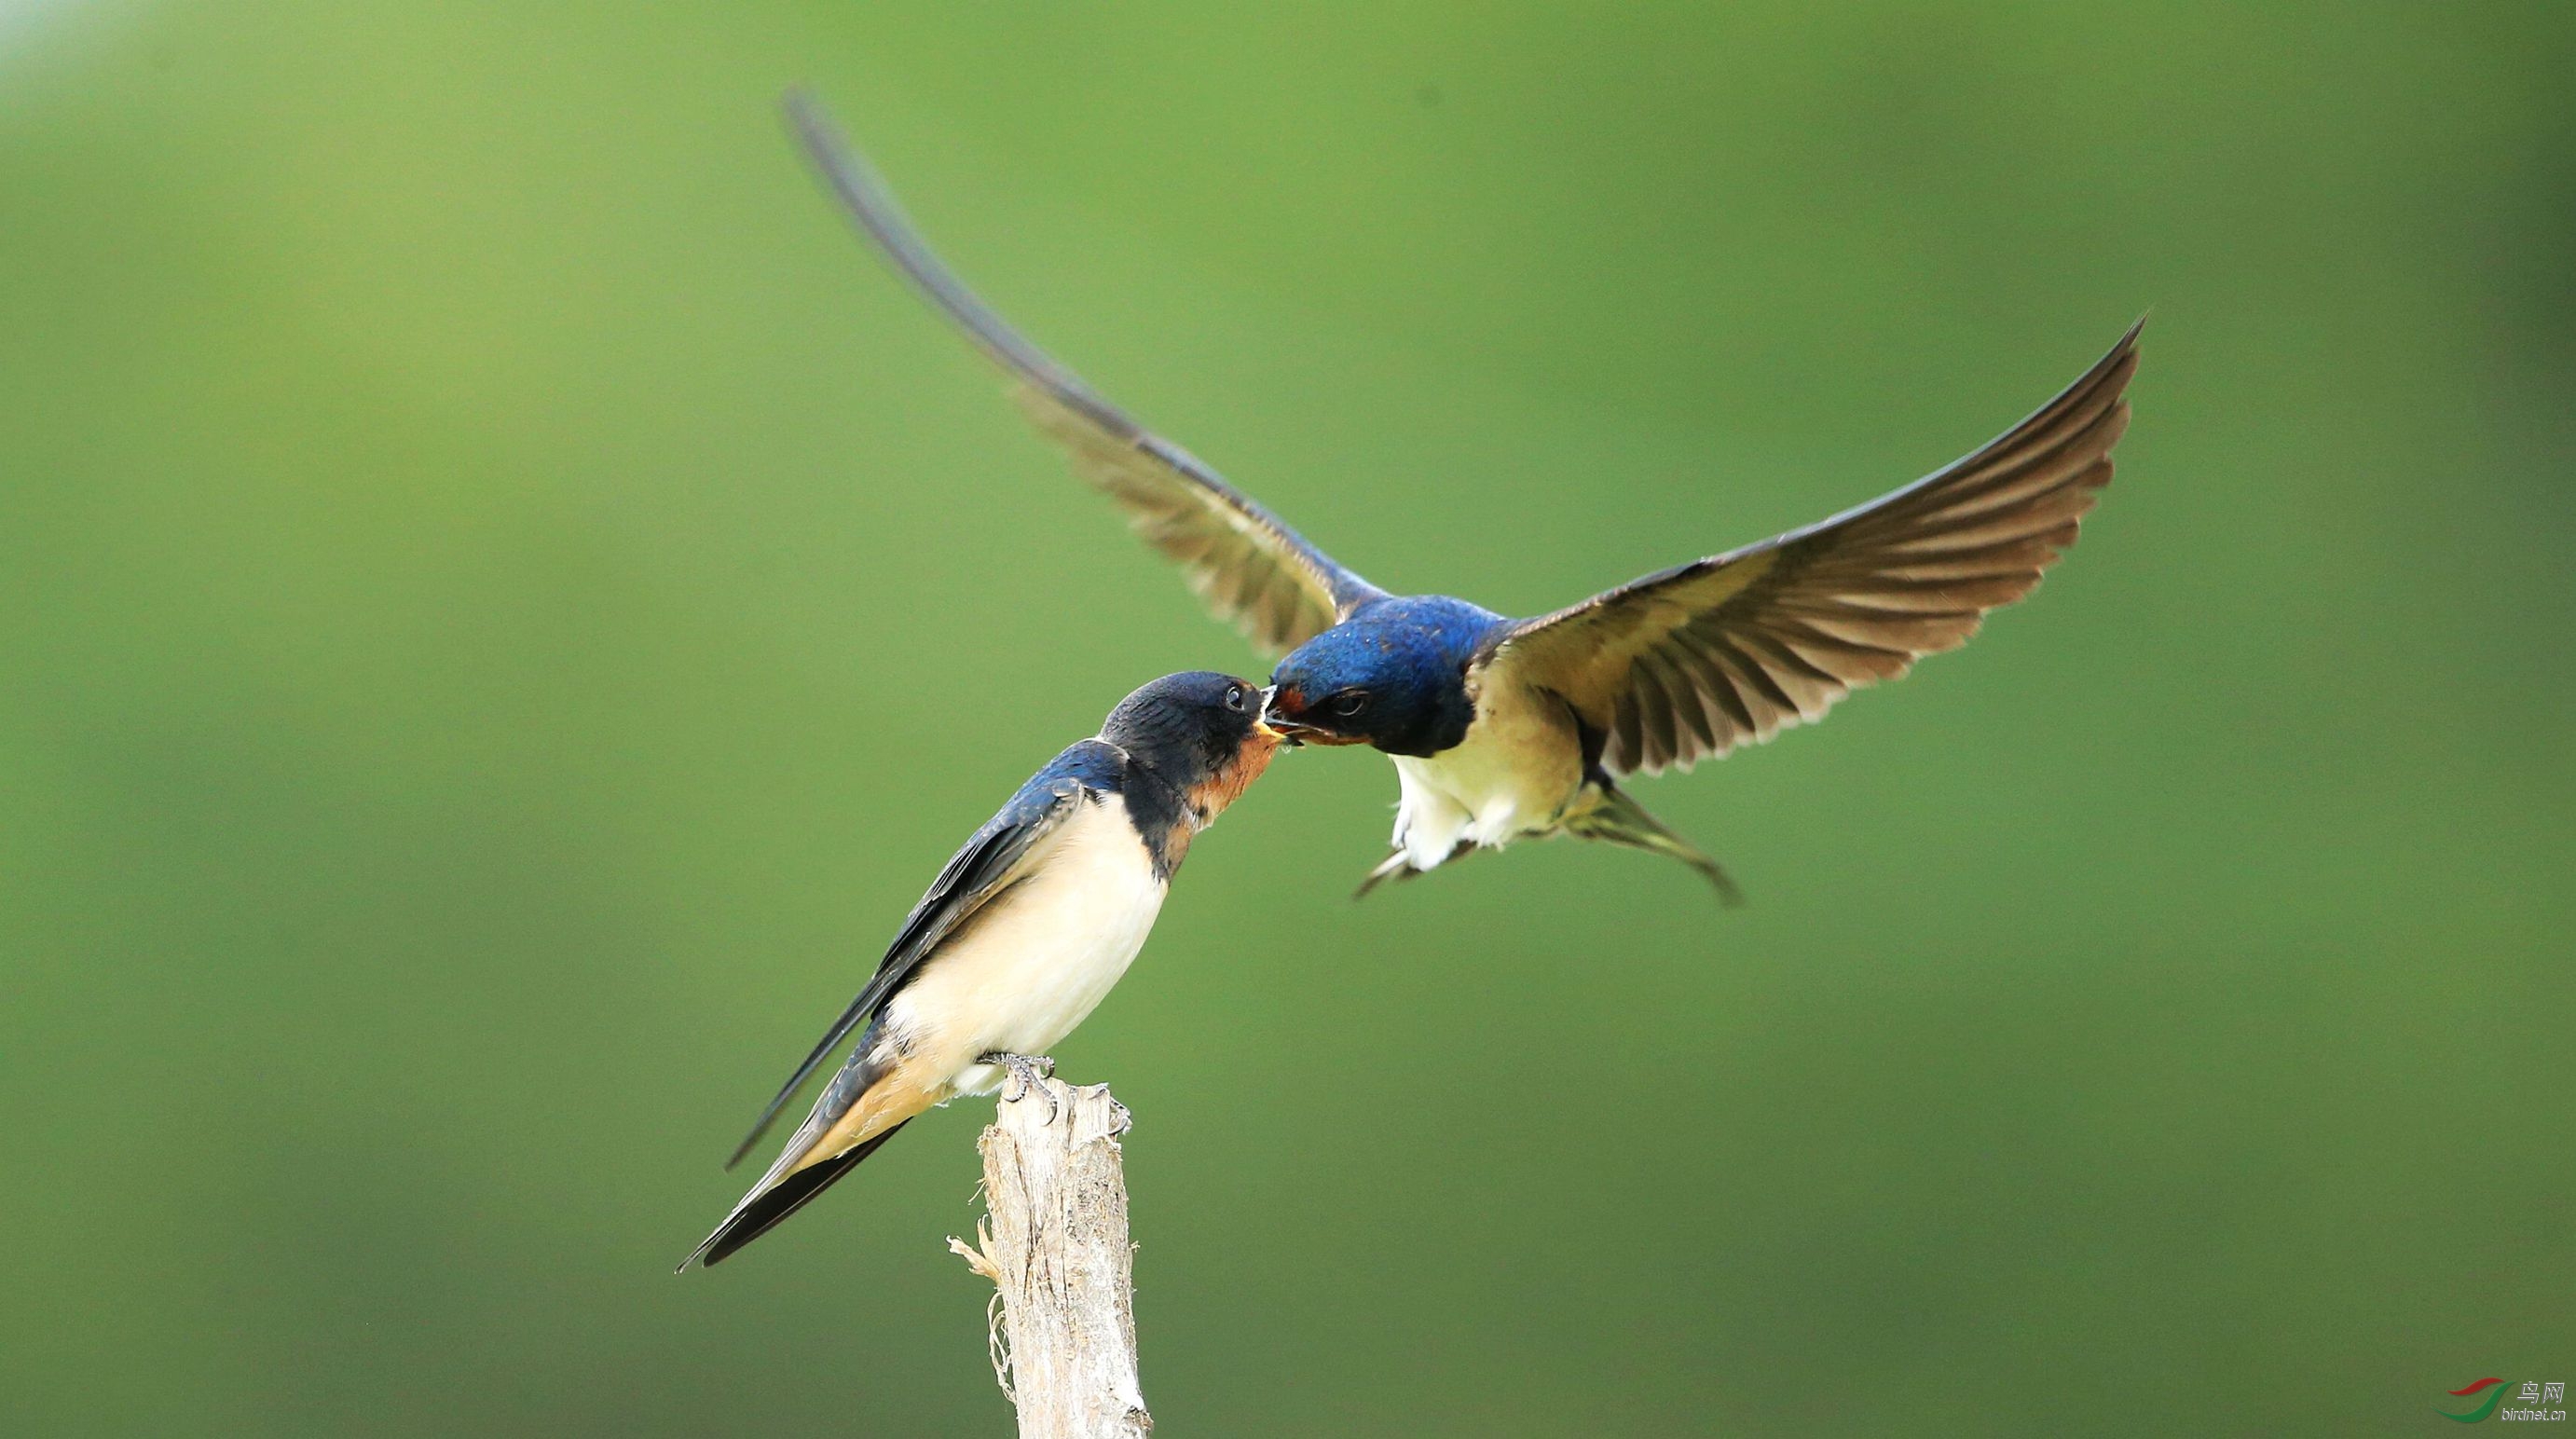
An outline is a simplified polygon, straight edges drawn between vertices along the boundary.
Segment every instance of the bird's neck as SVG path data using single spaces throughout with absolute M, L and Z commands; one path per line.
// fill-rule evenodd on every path
M 1195 834 L 1214 818 L 1193 801 L 1189 788 L 1172 783 L 1155 765 L 1131 752 L 1127 764 L 1122 788 L 1129 819 L 1152 856 L 1158 872 L 1167 879 L 1179 866 Z

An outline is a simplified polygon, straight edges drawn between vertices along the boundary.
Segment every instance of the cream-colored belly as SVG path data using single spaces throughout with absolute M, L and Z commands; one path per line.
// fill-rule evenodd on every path
M 1167 890 L 1115 800 L 1084 805 L 1029 877 L 990 904 L 963 935 L 945 945 L 887 1005 L 886 1020 L 928 1073 L 946 1075 L 951 1094 L 981 1094 L 998 1087 L 1004 1070 L 974 1062 L 985 1053 L 1045 1054 L 1093 1011 L 1127 969 L 1150 931 Z
M 1554 700 L 1534 700 L 1515 691 L 1487 696 L 1461 744 L 1432 757 L 1392 756 L 1399 773 L 1400 801 L 1393 842 L 1417 871 L 1442 863 L 1461 840 L 1483 847 L 1499 847 L 1521 836 L 1552 831 L 1581 783 L 1580 750 L 1571 717 Z

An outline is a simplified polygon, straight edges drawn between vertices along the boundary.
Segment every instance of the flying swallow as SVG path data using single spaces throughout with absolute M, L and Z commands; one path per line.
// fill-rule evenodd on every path
M 1139 952 L 1191 842 L 1267 767 L 1282 739 L 1261 721 L 1262 692 L 1248 681 L 1206 671 L 1168 675 L 1132 693 L 1111 712 L 1097 737 L 1073 744 L 1042 768 L 956 853 L 911 912 L 871 979 L 786 1082 L 732 1158 L 737 1163 L 830 1054 L 864 1024 L 856 1046 L 762 1179 L 685 1261 L 712 1266 L 783 1220 L 866 1158 L 913 1117 L 956 1096 L 986 1094 L 1062 1039 L 1100 1002 Z
M 1391 853 L 1360 886 L 1429 870 L 1458 855 L 1526 836 L 1569 834 L 1666 854 L 1695 868 L 1731 900 L 1735 889 L 1716 862 L 1648 813 L 1616 781 L 1693 764 L 1819 718 L 1850 690 L 1902 677 L 1919 658 L 1963 645 L 1988 611 L 2026 596 L 2069 545 L 2112 471 L 2110 452 L 2124 431 L 2141 321 L 2077 381 L 1989 444 L 1920 480 L 1813 525 L 1659 571 L 1539 618 L 1514 619 L 1452 597 L 1391 595 L 1343 566 L 1183 448 L 1145 429 L 1009 327 L 936 259 L 881 182 L 807 95 L 788 97 L 791 123 L 834 196 L 907 280 L 1016 380 L 1023 405 L 1087 480 L 1119 503 L 1142 538 L 1176 562 L 1206 605 L 1278 662 L 1268 721 L 1296 742 L 1371 745 L 1393 758 L 1401 790 Z

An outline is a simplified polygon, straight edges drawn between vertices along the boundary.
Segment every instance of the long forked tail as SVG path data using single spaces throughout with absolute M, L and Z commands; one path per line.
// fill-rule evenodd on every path
M 774 1181 L 765 1180 L 677 1268 L 682 1273 L 693 1263 L 711 1267 L 778 1224 L 873 1153 L 904 1126 L 902 1120 L 836 1158 L 794 1171 Z
M 1578 837 L 1598 840 L 1669 856 L 1693 868 L 1715 887 L 1723 903 L 1731 907 L 1742 904 L 1745 897 L 1720 864 L 1664 824 L 1604 776 L 1596 775 L 1594 782 L 1601 795 L 1600 803 L 1567 818 L 1563 828 Z

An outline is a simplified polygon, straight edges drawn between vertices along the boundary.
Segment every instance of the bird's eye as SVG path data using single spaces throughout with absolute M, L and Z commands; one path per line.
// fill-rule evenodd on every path
M 1337 716 L 1346 718 L 1356 716 L 1366 708 L 1369 698 L 1365 693 L 1357 691 L 1347 691 L 1333 698 L 1330 710 Z
M 1242 686 L 1229 686 L 1225 696 L 1225 705 L 1230 711 L 1241 712 L 1244 708 L 1244 693 Z

